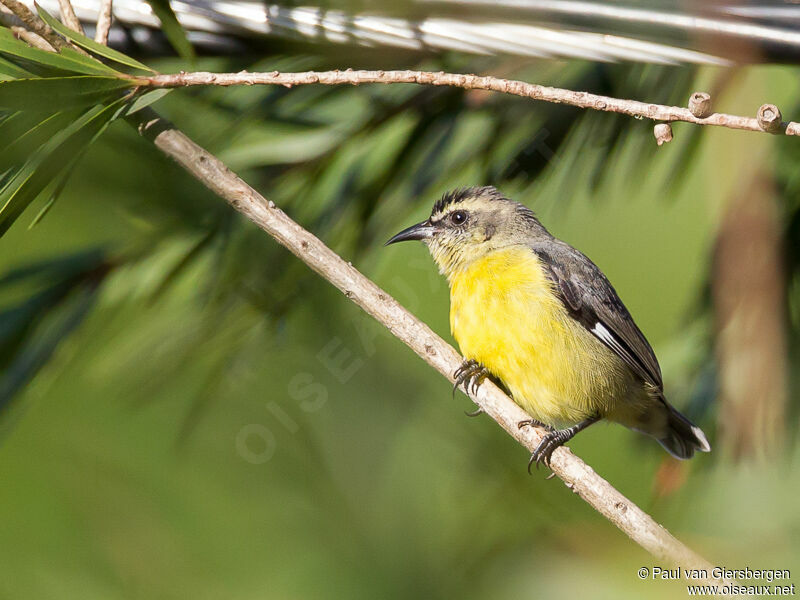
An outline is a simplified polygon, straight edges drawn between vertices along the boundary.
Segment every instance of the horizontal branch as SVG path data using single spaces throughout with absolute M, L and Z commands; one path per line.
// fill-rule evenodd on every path
M 565 104 L 581 108 L 624 114 L 629 116 L 669 122 L 677 121 L 765 133 L 757 118 L 719 113 L 712 113 L 704 117 L 695 116 L 689 108 L 649 103 L 617 98 L 488 76 L 418 71 L 370 71 L 349 69 L 344 71 L 288 73 L 274 72 L 253 73 L 247 72 L 231 73 L 185 72 L 147 77 L 136 76 L 135 80 L 140 86 L 170 88 L 190 86 L 280 85 L 288 87 L 311 84 L 338 85 L 344 84 L 355 85 L 367 83 L 410 83 L 494 91 L 548 102 Z M 800 123 L 788 121 L 772 132 L 790 135 L 800 135 Z
M 283 245 L 315 271 L 339 289 L 348 298 L 389 329 L 391 333 L 407 345 L 430 365 L 452 382 L 454 372 L 463 360 L 456 350 L 379 287 L 331 250 L 322 241 L 293 221 L 272 202 L 267 200 L 230 170 L 219 160 L 149 110 L 134 115 L 138 120 L 139 131 L 167 155 L 173 158 L 207 187 Z M 657 559 L 686 568 L 701 568 L 710 573 L 711 564 L 680 542 L 640 508 L 624 496 L 565 447 L 559 447 L 552 455 L 551 468 L 567 486 Z M 531 452 L 542 439 L 543 429 L 528 427 L 520 430 L 518 423 L 530 417 L 495 385 L 486 380 L 471 397 L 481 409 Z

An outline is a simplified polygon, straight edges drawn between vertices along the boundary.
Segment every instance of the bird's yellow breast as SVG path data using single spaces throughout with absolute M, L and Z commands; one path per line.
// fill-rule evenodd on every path
M 574 423 L 594 414 L 606 415 L 619 402 L 628 398 L 635 387 L 635 379 L 622 361 L 570 315 L 555 293 L 538 257 L 527 247 L 513 247 L 494 251 L 474 261 L 466 268 L 451 275 L 451 329 L 465 358 L 477 360 L 505 384 L 518 404 L 534 418 L 551 425 Z

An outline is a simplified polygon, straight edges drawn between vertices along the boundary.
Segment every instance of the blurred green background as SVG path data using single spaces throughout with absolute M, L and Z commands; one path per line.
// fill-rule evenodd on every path
M 544 470 L 526 474 L 527 453 L 486 417 L 466 418 L 471 403 L 402 345 L 297 260 L 170 162 L 124 122 L 118 122 L 88 151 L 57 203 L 39 224 L 28 229 L 45 196 L 0 239 L 1 443 L 0 454 L 0 595 L 9 598 L 504 598 L 563 596 L 595 598 L 683 598 L 681 583 L 639 581 L 638 567 L 660 565 Z M 651 441 L 615 425 L 593 427 L 569 444 L 594 469 L 688 545 L 719 565 L 800 570 L 800 518 L 795 497 L 800 486 L 794 370 L 799 298 L 796 278 L 798 139 L 676 123 L 674 142 L 657 149 L 650 122 L 476 92 L 397 85 L 389 86 L 175 90 L 154 106 L 448 339 L 448 289 L 422 246 L 381 247 L 390 235 L 427 215 L 434 200 L 455 186 L 492 184 L 533 208 L 552 232 L 584 251 L 606 272 L 658 353 L 670 400 L 706 430 L 715 452 L 678 464 Z M 783 108 L 786 119 L 800 115 L 800 87 L 795 66 L 752 66 L 731 70 L 488 58 L 300 50 L 287 54 L 277 47 L 258 58 L 198 57 L 192 69 L 290 71 L 344 67 L 417 68 L 490 74 L 680 106 L 695 88 L 714 91 L 717 110 L 750 115 L 767 100 Z M 727 423 L 720 360 L 763 347 L 720 349 L 726 326 L 713 290 L 727 263 L 715 259 L 731 207 L 742 194 L 766 209 L 780 261 L 741 240 L 759 269 L 779 273 L 773 318 L 781 327 L 763 342 L 783 360 L 765 367 L 778 392 L 763 393 L 753 446 L 736 447 L 742 431 Z M 148 63 L 163 73 L 187 68 L 184 61 L 159 58 Z M 769 180 L 750 195 L 752 179 Z

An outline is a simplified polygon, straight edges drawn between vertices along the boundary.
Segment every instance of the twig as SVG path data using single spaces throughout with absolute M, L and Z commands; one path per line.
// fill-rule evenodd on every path
M 57 51 L 67 48 L 86 56 L 90 56 L 87 52 L 80 47 L 73 44 L 59 35 L 36 14 L 30 11 L 27 7 L 16 0 L 0 0 L 0 5 L 4 5 L 7 8 L 26 26 L 29 33 L 34 33 L 45 40 Z M 29 35 L 21 33 L 23 31 L 17 31 L 17 36 L 32 45 L 36 45 L 36 40 Z M 42 46 L 40 43 L 37 47 L 47 50 L 52 49 Z
M 83 34 L 84 32 L 79 19 L 77 18 L 70 0 L 58 0 L 62 21 L 65 26 L 79 33 Z
M 140 85 L 150 87 L 176 87 L 206 85 L 228 86 L 241 85 L 282 85 L 287 87 L 310 84 L 338 85 L 343 84 L 358 85 L 364 83 L 410 83 L 487 90 L 510 94 L 548 102 L 566 104 L 581 108 L 620 113 L 639 118 L 646 118 L 658 121 L 680 121 L 703 125 L 709 125 L 741 130 L 764 132 L 756 118 L 719 113 L 714 113 L 701 118 L 694 115 L 688 108 L 656 104 L 616 98 L 488 76 L 418 71 L 369 71 L 348 69 L 343 71 L 288 73 L 273 72 L 257 73 L 242 72 L 236 73 L 186 72 L 134 78 Z M 778 125 L 776 132 L 788 135 L 800 135 L 800 123 L 789 122 Z
M 45 39 L 29 30 L 19 26 L 11 26 L 11 30 L 17 38 L 25 42 L 31 46 L 49 52 L 55 52 L 54 48 Z
M 35 14 L 23 4 L 17 0 L 2 0 L 2 3 L 32 32 L 45 39 L 51 46 L 57 50 L 70 46 L 65 39 L 60 36 L 42 20 L 39 16 Z
M 101 4 L 96 26 L 95 41 L 104 45 L 107 45 L 108 41 L 108 37 L 111 25 L 112 17 L 112 0 L 101 0 Z
M 292 220 L 272 202 L 268 201 L 216 158 L 150 110 L 146 109 L 133 116 L 141 134 L 151 140 L 163 152 L 175 160 L 207 187 L 260 227 L 340 290 L 351 300 L 385 326 L 429 364 L 452 382 L 455 369 L 463 362 L 458 353 L 425 324 L 411 314 L 388 294 L 337 255 L 317 238 Z M 637 506 L 614 488 L 567 448 L 561 447 L 552 456 L 552 469 L 574 493 L 578 495 L 656 558 L 683 567 L 711 569 L 710 563 L 684 545 Z M 485 381 L 471 398 L 493 419 L 521 444 L 532 451 L 542 438 L 542 430 L 531 428 L 518 429 L 517 423 L 530 417 L 495 385 Z

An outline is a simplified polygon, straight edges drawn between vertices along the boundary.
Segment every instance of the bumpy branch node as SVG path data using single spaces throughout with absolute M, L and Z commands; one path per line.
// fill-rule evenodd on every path
M 706 118 L 708 116 L 712 113 L 712 103 L 710 94 L 703 92 L 694 92 L 690 97 L 688 106 L 691 113 L 696 117 L 700 119 Z
M 673 136 L 672 127 L 667 123 L 659 123 L 654 126 L 654 135 L 658 146 L 660 146 L 673 140 Z
M 782 127 L 782 116 L 780 111 L 775 105 L 769 104 L 764 104 L 759 109 L 757 113 L 757 121 L 760 128 L 765 131 L 771 133 L 779 133 Z

